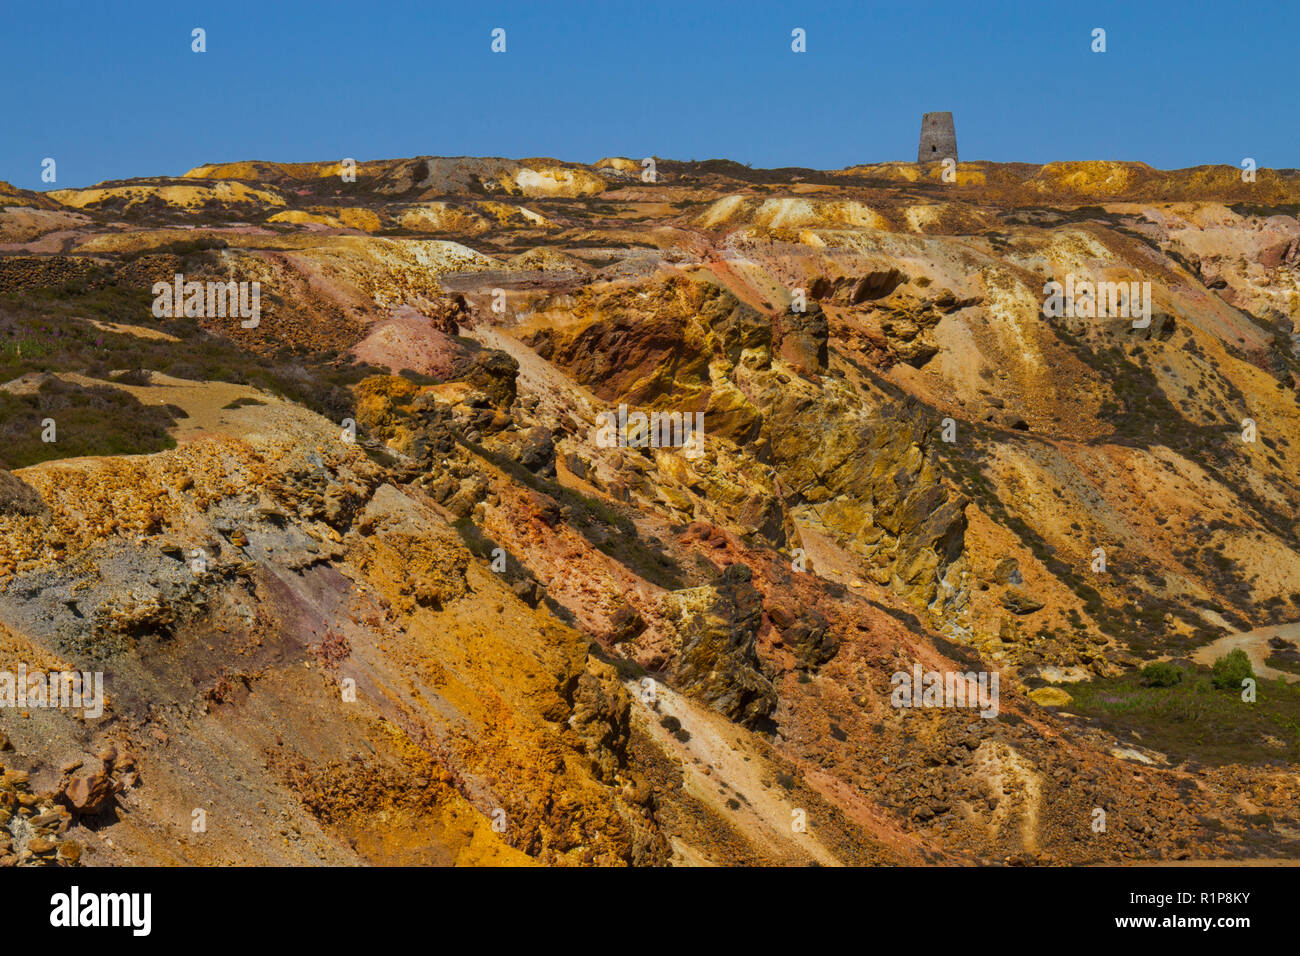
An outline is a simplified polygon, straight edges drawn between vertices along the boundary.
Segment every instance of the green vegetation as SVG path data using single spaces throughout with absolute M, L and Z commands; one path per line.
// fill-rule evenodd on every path
M 56 349 L 56 345 L 50 341 L 34 337 L 19 338 L 0 342 L 0 362 L 19 361 L 24 358 L 32 360 L 46 356 Z
M 1143 682 L 1146 686 L 1157 687 L 1173 687 L 1182 681 L 1183 673 L 1181 669 L 1169 662 L 1157 662 L 1148 665 L 1142 669 Z
M 1141 745 L 1167 754 L 1174 763 L 1188 760 L 1210 765 L 1293 764 L 1300 760 L 1300 685 L 1277 681 L 1259 681 L 1255 702 L 1242 701 L 1240 693 L 1220 691 L 1207 667 L 1185 670 L 1182 680 L 1171 686 L 1147 686 L 1145 673 L 1134 670 L 1120 677 L 1064 686 L 1074 699 L 1069 710 L 1123 740 L 1136 737 Z
M 122 261 L 129 262 L 145 256 L 153 256 L 165 254 L 175 255 L 183 258 L 207 251 L 230 248 L 227 240 L 218 236 L 207 235 L 192 239 L 181 239 L 153 246 L 147 246 L 139 250 L 122 254 Z
M 1269 667 L 1292 674 L 1300 675 L 1300 656 L 1293 650 L 1288 651 L 1275 651 L 1266 658 L 1265 662 Z
M 1255 676 L 1249 659 L 1244 650 L 1236 649 L 1225 656 L 1216 659 L 1213 666 L 1213 682 L 1216 687 L 1223 689 L 1240 690 L 1244 680 Z
M 34 372 L 74 372 L 107 381 L 116 369 L 150 370 L 185 379 L 243 384 L 298 403 L 337 421 L 356 411 L 349 386 L 383 370 L 356 363 L 336 352 L 310 352 L 285 349 L 273 357 L 250 353 L 231 340 L 203 329 L 194 318 L 160 319 L 152 317 L 149 291 L 110 284 L 96 287 L 91 280 L 75 280 L 59 286 L 0 294 L 0 383 Z M 103 330 L 90 320 L 151 328 L 178 339 L 152 338 Z M 61 441 L 51 447 L 57 458 L 68 455 Z
M 0 467 L 14 469 L 53 459 L 84 456 L 150 453 L 174 447 L 175 443 L 168 432 L 176 417 L 168 407 L 143 404 L 126 392 L 107 385 L 84 387 L 50 377 L 32 394 L 14 395 L 0 390 Z M 53 420 L 53 441 L 42 440 L 48 433 L 47 420 Z
M 1230 204 L 1228 208 L 1239 215 L 1248 216 L 1269 217 L 1279 215 L 1288 216 L 1294 218 L 1300 218 L 1300 204 L 1294 203 L 1278 203 L 1266 205 L 1254 203 L 1241 202 Z

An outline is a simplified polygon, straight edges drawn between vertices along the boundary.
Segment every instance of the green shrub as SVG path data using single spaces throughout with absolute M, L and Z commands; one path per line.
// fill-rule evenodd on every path
M 176 447 L 168 430 L 176 421 L 167 406 L 145 405 L 126 392 L 109 386 L 82 386 L 51 377 L 42 382 L 37 392 L 19 395 L 0 391 L 0 468 L 14 469 L 53 459 L 94 455 L 145 454 Z M 44 439 L 46 418 L 54 419 L 56 440 L 46 443 Z
M 1156 662 L 1146 666 L 1142 670 L 1142 682 L 1145 686 L 1154 687 L 1171 687 L 1180 683 L 1183 677 L 1183 671 L 1169 662 Z
M 1225 656 L 1217 659 L 1213 666 L 1213 684 L 1220 689 L 1241 689 L 1242 681 L 1247 678 L 1255 678 L 1249 658 L 1243 650 L 1235 649 Z

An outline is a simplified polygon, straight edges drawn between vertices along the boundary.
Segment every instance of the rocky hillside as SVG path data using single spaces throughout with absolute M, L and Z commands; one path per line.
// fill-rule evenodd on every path
M 1101 863 L 1291 858 L 1300 851 L 1300 330 L 1300 172 L 1209 167 L 1165 172 L 1134 163 L 960 164 L 953 183 L 937 167 L 890 163 L 830 171 L 612 158 L 590 166 L 558 161 L 420 157 L 358 164 L 242 162 L 204 165 L 179 178 L 129 180 L 41 194 L 0 189 L 0 865 L 420 863 L 521 865 Z M 102 672 L 103 712 L 4 701 L 5 673 Z M 1048 306 L 1046 285 L 1149 282 L 1150 321 Z M 201 283 L 259 283 L 260 314 L 157 308 L 158 289 L 178 276 Z M 897 674 L 997 676 L 993 713 L 944 700 L 900 707 Z M 700 424 L 696 444 L 607 440 L 619 412 L 657 413 Z

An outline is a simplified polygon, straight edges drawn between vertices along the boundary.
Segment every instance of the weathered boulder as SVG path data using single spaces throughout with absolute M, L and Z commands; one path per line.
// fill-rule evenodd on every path
M 820 306 L 811 303 L 806 312 L 786 314 L 782 319 L 778 351 L 781 358 L 805 375 L 813 375 L 826 372 L 828 359 L 829 326 L 825 315 Z
M 840 643 L 838 638 L 830 628 L 824 615 L 815 609 L 808 609 L 783 632 L 782 639 L 795 653 L 797 669 L 808 671 L 814 670 L 834 658 L 839 649 Z
M 1033 613 L 1043 608 L 1045 604 L 1020 587 L 1010 586 L 1002 597 L 1002 605 L 1013 613 L 1020 615 Z
M 102 768 L 74 776 L 64 787 L 63 793 L 70 807 L 77 813 L 83 815 L 94 815 L 104 808 L 113 795 L 113 784 L 111 775 L 107 769 Z
M 935 458 L 936 425 L 919 405 L 911 401 L 886 404 L 869 417 L 847 404 L 794 392 L 776 395 L 766 412 L 775 467 L 790 504 L 804 522 L 833 536 L 865 560 L 871 578 L 906 595 L 913 604 L 926 607 L 934 601 L 941 581 L 963 556 L 966 499 L 949 491 Z
M 1023 583 L 1018 560 L 1014 558 L 1008 557 L 1000 560 L 995 567 L 993 573 L 993 578 L 995 582 L 1002 585 L 1013 584 L 1018 585 Z
M 762 614 L 762 596 L 750 582 L 751 572 L 746 565 L 734 564 L 712 585 L 670 592 L 662 599 L 660 611 L 675 627 L 680 643 L 667 668 L 674 686 L 700 699 L 730 719 L 752 727 L 763 726 L 777 705 L 777 694 L 770 680 L 762 672 L 755 645 Z
M 453 374 L 456 380 L 463 381 L 485 393 L 498 408 L 507 408 L 514 403 L 517 392 L 517 379 L 519 368 L 517 361 L 505 352 L 493 349 L 471 350 L 456 361 Z
M 425 313 L 433 327 L 446 335 L 453 336 L 458 334 L 458 325 L 462 322 L 467 320 L 469 313 L 469 306 L 464 296 L 459 293 L 435 299 L 430 308 L 426 309 Z

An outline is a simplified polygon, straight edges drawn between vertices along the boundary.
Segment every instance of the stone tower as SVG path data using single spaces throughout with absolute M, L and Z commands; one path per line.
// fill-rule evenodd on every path
M 951 112 L 928 112 L 923 115 L 918 151 L 917 163 L 940 162 L 945 159 L 958 160 L 957 145 L 953 117 Z

